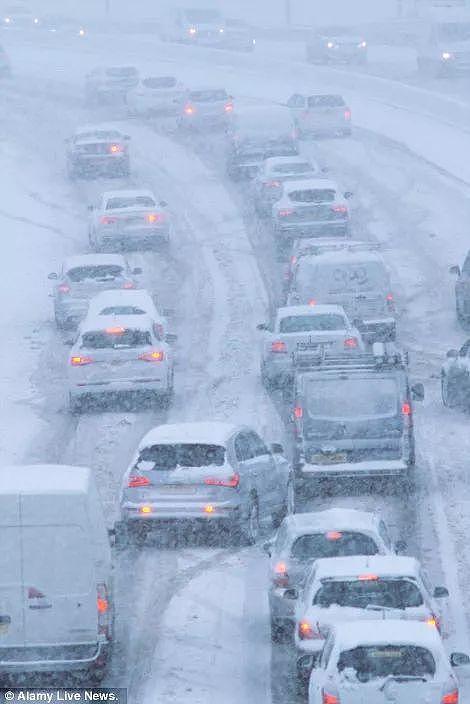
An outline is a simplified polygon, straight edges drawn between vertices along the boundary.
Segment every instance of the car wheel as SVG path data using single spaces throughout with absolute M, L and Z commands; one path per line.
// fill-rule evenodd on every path
M 449 408 L 453 408 L 457 405 L 457 401 L 454 390 L 450 386 L 448 376 L 442 373 L 441 380 L 441 393 L 442 401 L 444 406 Z

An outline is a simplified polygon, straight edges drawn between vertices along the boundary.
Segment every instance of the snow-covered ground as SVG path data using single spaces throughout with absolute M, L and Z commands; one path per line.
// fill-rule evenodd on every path
M 52 326 L 47 276 L 66 254 L 86 251 L 86 204 L 107 185 L 99 181 L 71 186 L 64 180 L 63 141 L 78 122 L 112 117 L 126 122 L 126 113 L 103 109 L 94 114 L 82 107 L 82 75 L 96 63 L 133 62 L 156 73 L 152 51 L 160 49 L 159 64 L 189 82 L 223 84 L 237 96 L 279 103 L 295 90 L 313 85 L 343 90 L 350 100 L 358 129 L 352 140 L 326 140 L 319 146 L 324 160 L 338 178 L 356 193 L 354 205 L 357 229 L 384 244 L 384 254 L 393 271 L 403 342 L 412 349 L 412 369 L 426 385 L 427 399 L 416 415 L 418 462 L 416 492 L 405 499 L 376 496 L 334 497 L 337 503 L 381 507 L 397 535 L 403 535 L 437 581 L 451 588 L 452 646 L 469 649 L 470 612 L 464 597 L 469 588 L 470 489 L 466 469 L 470 441 L 467 416 L 443 409 L 438 392 L 439 363 L 446 350 L 464 340 L 464 333 L 456 326 L 449 264 L 460 263 L 469 245 L 467 230 L 470 207 L 467 197 L 470 105 L 390 81 L 328 69 L 315 69 L 268 51 L 254 57 L 126 39 L 118 47 L 108 40 L 89 42 L 83 50 L 58 44 L 54 49 L 20 43 L 9 47 L 17 74 L 5 91 L 0 116 L 3 137 L 0 147 L 3 198 L 0 210 L 5 268 L 1 282 L 9 344 L 2 347 L 1 460 L 7 462 L 53 460 L 87 464 L 95 468 L 109 520 L 114 516 L 117 484 L 136 442 L 149 427 L 166 419 L 232 418 L 257 426 L 270 440 L 282 436 L 282 425 L 275 407 L 259 384 L 256 324 L 264 319 L 270 301 L 275 301 L 281 270 L 269 246 L 269 233 L 244 203 L 243 191 L 225 182 L 218 138 L 182 143 L 153 124 L 128 123 L 134 157 L 132 182 L 150 186 L 168 201 L 177 221 L 169 261 L 158 254 L 132 255 L 143 266 L 146 285 L 159 295 L 164 305 L 175 309 L 174 324 L 179 334 L 175 405 L 168 413 L 155 411 L 91 414 L 75 420 L 65 412 L 63 385 L 67 349 Z M 270 648 L 265 590 L 267 580 L 264 559 L 257 548 L 232 554 L 221 548 L 193 546 L 177 549 L 147 545 L 141 553 L 120 554 L 117 563 L 117 651 L 108 684 L 129 686 L 131 700 L 182 702 L 295 701 L 292 684 L 287 681 L 292 663 L 286 648 Z M 315 507 L 332 499 L 311 501 Z

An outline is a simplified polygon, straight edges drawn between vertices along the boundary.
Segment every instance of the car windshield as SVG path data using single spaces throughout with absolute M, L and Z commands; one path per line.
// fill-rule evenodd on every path
M 117 197 L 113 197 L 108 199 L 106 203 L 106 210 L 139 207 L 155 207 L 156 204 L 154 199 L 149 196 L 121 196 Z
M 327 608 L 333 605 L 347 607 L 365 609 L 369 607 L 382 607 L 386 609 L 397 609 L 416 608 L 422 606 L 423 600 L 421 593 L 416 583 L 406 578 L 392 579 L 386 578 L 368 579 L 366 574 L 362 579 L 332 580 L 322 580 L 322 585 L 314 596 L 312 604 Z
M 105 308 L 100 311 L 100 315 L 142 315 L 146 314 L 146 311 L 136 306 L 124 305 L 117 305 L 111 306 Z
M 180 444 L 158 444 L 143 448 L 140 452 L 136 467 L 139 469 L 145 469 L 152 465 L 152 469 L 157 470 L 172 470 L 178 467 L 183 467 L 198 468 L 212 466 L 223 467 L 225 460 L 225 448 L 217 444 L 184 443 Z
M 151 336 L 149 332 L 145 330 L 131 329 L 117 326 L 111 330 L 103 330 L 91 331 L 83 333 L 81 339 L 81 347 L 85 349 L 113 349 L 136 348 L 151 345 Z
M 436 664 L 432 654 L 427 648 L 405 644 L 403 645 L 365 645 L 341 652 L 337 664 L 338 672 L 342 673 L 347 669 L 352 669 L 360 682 L 366 682 L 370 680 L 389 676 L 422 677 L 430 680 L 436 672 Z
M 276 164 L 272 169 L 272 173 L 281 175 L 288 174 L 299 174 L 308 173 L 314 171 L 313 166 L 308 162 L 298 163 L 300 162 L 290 162 L 292 163 Z
M 220 14 L 216 10 L 204 9 L 189 9 L 185 10 L 185 14 L 188 21 L 195 24 L 200 23 L 207 23 L 220 22 Z
M 123 267 L 116 265 L 91 265 L 75 267 L 67 271 L 67 276 L 71 282 L 76 283 L 82 282 L 88 280 L 112 280 L 119 277 L 122 277 L 124 273 Z
M 317 108 L 318 107 L 344 107 L 345 105 L 344 99 L 338 95 L 316 95 L 308 97 L 307 103 L 309 107 Z
M 176 86 L 177 82 L 175 77 L 150 77 L 142 80 L 142 85 L 147 88 L 152 89 L 172 88 Z
M 135 77 L 138 73 L 136 67 L 114 67 L 106 69 L 106 74 L 110 77 Z
M 192 91 L 190 94 L 190 100 L 194 102 L 204 103 L 205 102 L 213 102 L 224 101 L 228 99 L 228 96 L 225 90 L 219 89 L 221 90 L 208 90 Z
M 114 130 L 93 130 L 89 131 L 80 133 L 75 136 L 75 141 L 95 139 L 102 140 L 121 140 L 123 135 L 119 132 Z
M 329 331 L 344 330 L 347 326 L 346 322 L 343 316 L 335 314 L 322 314 L 318 315 L 294 315 L 282 318 L 279 324 L 279 331 L 283 333 L 293 333 L 313 331 Z
M 319 188 L 317 189 L 310 189 L 290 191 L 289 190 L 288 195 L 291 201 L 301 203 L 325 203 L 333 202 L 336 197 L 336 193 L 334 189 L 325 189 Z
M 346 556 L 367 555 L 371 556 L 378 554 L 378 548 L 373 538 L 360 532 L 331 530 L 324 533 L 305 534 L 296 538 L 291 548 L 291 557 L 300 561 L 310 561 L 314 559 Z
M 470 41 L 470 22 L 463 22 L 446 23 L 440 24 L 437 27 L 438 37 L 441 42 L 459 42 Z
M 346 378 L 311 379 L 307 384 L 306 397 L 306 405 L 309 416 L 332 420 L 341 420 L 359 418 L 386 418 L 398 415 L 399 397 L 397 382 L 392 378 L 376 378 L 372 377 Z

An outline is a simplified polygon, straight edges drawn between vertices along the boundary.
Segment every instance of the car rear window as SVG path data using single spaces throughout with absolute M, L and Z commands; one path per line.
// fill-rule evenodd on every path
M 68 277 L 74 284 L 88 280 L 102 281 L 111 280 L 123 276 L 124 271 L 122 266 L 117 265 L 92 265 L 88 266 L 74 267 L 67 272 Z
M 345 105 L 344 99 L 338 95 L 318 95 L 308 97 L 308 107 L 314 107 L 312 108 L 323 107 L 344 107 Z
M 199 91 L 192 91 L 190 94 L 190 99 L 194 102 L 211 102 L 224 101 L 228 99 L 228 96 L 225 90 L 203 90 Z
M 326 420 L 334 420 L 374 418 L 388 418 L 398 415 L 399 393 L 396 380 L 392 378 L 361 378 L 347 378 L 313 379 L 307 383 L 306 403 L 308 415 Z
M 277 164 L 273 167 L 272 172 L 278 174 L 299 174 L 304 173 L 313 172 L 314 170 L 311 164 L 307 162 L 301 163 L 295 162 L 293 163 Z
M 212 444 L 190 443 L 184 444 L 159 444 L 143 448 L 140 452 L 137 464 L 137 469 L 171 470 L 181 467 L 190 467 L 223 466 L 225 461 L 225 448 L 219 445 Z M 152 467 L 145 466 L 150 463 Z
M 394 609 L 416 608 L 422 606 L 423 600 L 421 593 L 417 585 L 408 579 L 364 579 L 349 580 L 328 580 L 322 581 L 322 585 L 315 595 L 312 604 L 327 608 L 333 605 L 355 608 L 380 607 Z
M 130 197 L 113 197 L 108 199 L 106 203 L 106 210 L 118 209 L 122 208 L 143 207 L 154 207 L 156 204 L 153 198 L 149 196 L 134 196 Z
M 335 190 L 331 189 L 309 189 L 305 190 L 288 191 L 288 196 L 292 201 L 302 203 L 319 203 L 332 202 L 335 200 L 336 194 Z
M 134 67 L 114 67 L 106 69 L 106 74 L 111 77 L 133 77 L 137 75 L 137 69 Z
M 87 349 L 117 349 L 136 348 L 151 345 L 151 336 L 148 331 L 142 330 L 116 327 L 112 331 L 102 330 L 86 332 L 82 335 L 81 342 L 81 347 Z
M 436 664 L 432 653 L 424 647 L 405 644 L 407 645 L 374 645 L 360 646 L 340 653 L 337 666 L 340 673 L 349 668 L 353 670 L 360 682 L 367 682 L 373 679 L 382 678 L 389 676 L 404 676 L 429 678 L 434 676 L 436 669 Z
M 378 548 L 375 542 L 370 536 L 357 532 L 332 530 L 325 533 L 306 534 L 297 538 L 291 548 L 291 556 L 296 559 L 304 561 L 321 558 L 348 556 L 365 555 L 370 556 L 378 554 Z
M 327 331 L 344 330 L 346 326 L 346 322 L 343 316 L 335 314 L 324 314 L 320 315 L 301 315 L 284 317 L 280 320 L 279 329 L 281 333 L 291 333 L 315 331 Z
M 92 131 L 80 133 L 75 136 L 75 141 L 94 139 L 101 140 L 122 140 L 122 135 L 119 131 L 105 130 L 95 130 L 97 131 Z
M 297 269 L 296 278 L 300 293 L 305 291 L 309 294 L 314 286 L 316 290 L 329 292 L 328 294 L 366 292 L 380 292 L 390 287 L 388 274 L 381 262 L 377 261 L 358 262 L 338 261 L 338 263 L 328 262 L 317 262 L 314 257 L 302 259 Z
M 142 85 L 147 88 L 154 89 L 170 88 L 175 87 L 177 83 L 176 78 L 172 77 L 151 77 L 142 80 Z
M 100 311 L 100 315 L 145 315 L 146 311 L 136 306 L 124 305 L 118 305 L 116 306 L 110 306 L 105 308 Z

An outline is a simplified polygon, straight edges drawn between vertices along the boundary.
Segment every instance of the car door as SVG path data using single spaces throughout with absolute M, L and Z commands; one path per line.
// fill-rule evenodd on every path
M 466 341 L 459 351 L 459 355 L 450 369 L 449 375 L 450 375 L 452 382 L 459 390 L 459 394 L 462 399 L 470 400 L 470 340 Z
M 456 283 L 456 289 L 457 307 L 460 314 L 464 316 L 470 315 L 470 251 L 465 260 L 459 277 Z
M 249 431 L 245 430 L 241 430 L 235 437 L 233 442 L 238 474 L 239 474 L 241 488 L 244 494 L 245 502 L 254 490 L 259 498 L 259 470 L 257 462 L 254 456 L 254 447 L 250 439 Z
M 273 511 L 278 511 L 284 500 L 285 490 L 285 480 L 281 477 L 281 473 L 272 455 L 261 438 L 253 431 L 249 431 L 249 440 L 254 458 L 258 481 L 258 491 L 260 510 L 261 514 L 271 517 Z

